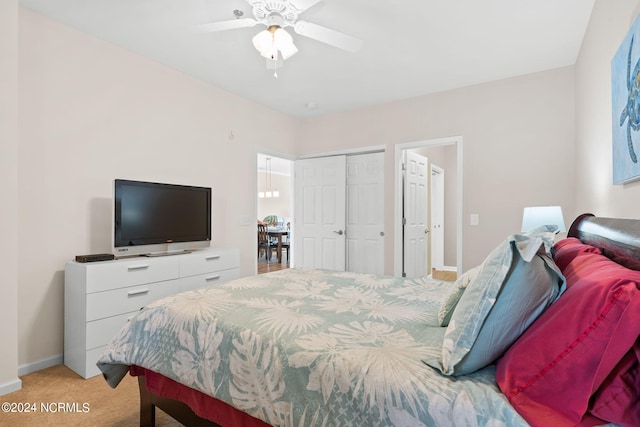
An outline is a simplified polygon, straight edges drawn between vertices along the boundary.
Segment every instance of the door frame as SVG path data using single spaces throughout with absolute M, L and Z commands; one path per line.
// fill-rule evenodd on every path
M 297 157 L 284 153 L 261 147 L 255 147 L 253 158 L 254 161 L 253 166 L 254 180 L 253 197 L 253 220 L 243 217 L 241 220 L 241 225 L 252 226 L 255 231 L 256 227 L 256 220 L 258 217 L 258 167 L 259 169 L 258 159 L 259 155 L 263 155 L 287 160 L 293 163 Z M 294 208 L 295 205 L 294 184 L 295 175 L 292 169 L 289 184 L 289 192 L 291 196 L 290 203 L 290 209 L 295 215 Z M 254 274 L 258 275 L 258 259 L 254 255 Z M 295 251 L 292 250 L 292 253 L 289 262 L 290 267 L 294 267 L 294 263 Z M 257 246 L 257 232 L 253 232 L 254 250 Z M 292 224 L 291 239 L 293 236 L 294 231 Z
M 351 148 L 340 150 L 308 154 L 298 156 L 293 160 L 333 156 L 338 155 L 355 155 L 372 153 L 379 152 L 386 152 L 386 145 L 375 145 L 373 146 L 369 146 L 357 148 Z
M 425 147 L 433 147 L 447 145 L 456 145 L 457 177 L 457 187 L 456 202 L 457 206 L 456 219 L 456 268 L 458 276 L 462 273 L 463 239 L 463 143 L 462 136 L 449 137 L 429 140 L 424 140 L 395 144 L 394 157 L 394 249 L 394 276 L 401 276 L 403 267 L 402 252 L 403 245 L 402 230 L 402 193 L 403 191 L 402 174 L 403 150 Z

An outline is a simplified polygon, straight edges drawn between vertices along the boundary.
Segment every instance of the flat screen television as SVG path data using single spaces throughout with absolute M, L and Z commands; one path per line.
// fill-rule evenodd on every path
M 174 253 L 209 246 L 211 239 L 211 188 L 150 182 L 116 179 L 114 185 L 114 252 L 117 256 L 128 255 L 157 255 Z

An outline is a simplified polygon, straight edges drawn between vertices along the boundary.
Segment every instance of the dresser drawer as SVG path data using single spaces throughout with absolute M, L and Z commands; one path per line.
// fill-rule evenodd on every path
M 239 268 L 232 268 L 234 269 L 225 270 L 182 278 L 180 284 L 180 290 L 184 291 L 202 288 L 215 286 L 230 280 L 237 279 L 239 276 Z
M 92 263 L 86 271 L 86 293 L 98 292 L 116 288 L 167 280 L 178 278 L 180 273 L 180 260 L 170 256 L 159 258 L 149 258 L 139 257 L 130 259 L 104 262 L 98 263 Z
M 86 325 L 86 349 L 88 350 L 107 345 L 110 341 L 128 321 L 131 318 L 138 312 L 136 311 L 127 313 L 102 319 L 88 322 Z
M 140 285 L 108 291 L 92 293 L 87 295 L 87 304 L 86 309 L 87 317 L 87 321 L 95 320 L 136 311 L 150 303 L 160 298 L 179 292 L 179 279 Z
M 187 256 L 181 258 L 180 273 L 181 277 L 193 276 L 220 270 L 225 270 L 239 267 L 239 251 L 233 250 L 218 249 L 218 250 L 195 251 Z

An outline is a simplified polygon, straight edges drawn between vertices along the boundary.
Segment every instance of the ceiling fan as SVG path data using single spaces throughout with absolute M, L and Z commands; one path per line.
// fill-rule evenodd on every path
M 201 32 L 216 32 L 251 27 L 261 24 L 268 28 L 252 38 L 254 46 L 267 60 L 268 68 L 278 68 L 278 61 L 289 58 L 298 51 L 293 43 L 293 39 L 283 28 L 292 27 L 295 33 L 353 53 L 359 50 L 363 46 L 363 41 L 354 37 L 314 23 L 298 19 L 298 15 L 320 2 L 322 0 L 246 0 L 252 8 L 254 18 L 243 18 L 243 11 L 234 10 L 235 19 L 210 23 L 197 26 Z

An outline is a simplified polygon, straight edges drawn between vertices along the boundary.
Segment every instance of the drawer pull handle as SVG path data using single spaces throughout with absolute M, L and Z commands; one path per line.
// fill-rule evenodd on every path
M 207 261 L 212 260 L 220 259 L 221 257 L 221 255 L 209 255 L 211 256 L 206 256 L 206 258 L 205 258 Z
M 131 265 L 133 266 L 128 266 L 128 270 L 131 271 L 140 270 L 149 268 L 149 265 Z
M 213 276 L 209 276 L 205 278 L 205 281 L 211 281 L 220 279 L 221 276 L 220 275 L 217 275 Z
M 134 296 L 139 295 L 146 294 L 150 291 L 149 290 L 148 288 L 144 289 L 143 289 L 132 291 L 127 292 L 128 296 Z

